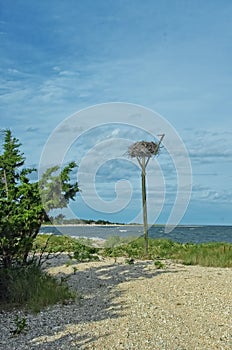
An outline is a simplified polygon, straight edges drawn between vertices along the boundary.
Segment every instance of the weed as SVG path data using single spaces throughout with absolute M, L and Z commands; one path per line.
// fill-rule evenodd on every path
M 15 321 L 15 327 L 11 332 L 13 336 L 19 335 L 20 334 L 27 329 L 27 322 L 25 317 L 20 318 L 17 314 L 16 316 Z
M 75 275 L 78 269 L 76 266 L 73 266 L 73 274 Z
M 154 265 L 155 265 L 157 269 L 161 269 L 165 268 L 165 264 L 160 261 L 161 260 L 156 260 L 155 262 L 154 260 Z
M 125 259 L 125 263 L 129 265 L 135 264 L 134 263 L 134 259 L 132 258 L 128 259 Z

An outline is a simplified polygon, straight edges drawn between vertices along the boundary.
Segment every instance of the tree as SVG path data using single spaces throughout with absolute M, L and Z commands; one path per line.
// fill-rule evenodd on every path
M 70 173 L 76 166 L 76 162 L 70 162 L 59 174 L 59 167 L 55 166 L 48 169 L 46 171 L 39 182 L 39 186 L 40 194 L 44 209 L 47 212 L 57 208 L 63 208 L 67 206 L 70 199 L 74 200 L 76 194 L 79 190 L 78 183 L 76 182 L 72 184 L 70 182 Z
M 4 267 L 10 267 L 14 263 L 26 263 L 30 251 L 34 240 L 39 232 L 41 225 L 48 217 L 47 213 L 52 209 L 66 207 L 70 199 L 74 199 L 76 194 L 79 190 L 78 183 L 70 183 L 70 173 L 76 166 L 75 162 L 72 162 L 61 171 L 58 166 L 47 170 L 40 181 L 31 182 L 29 175 L 37 169 L 23 168 L 25 160 L 24 154 L 20 152 L 20 145 L 19 140 L 13 137 L 10 130 L 4 130 L 4 138 L 3 151 L 0 155 L 0 259 Z

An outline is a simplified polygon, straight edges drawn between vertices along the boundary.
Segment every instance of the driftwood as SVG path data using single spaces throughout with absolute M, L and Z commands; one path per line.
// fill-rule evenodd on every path
M 154 142 L 140 141 L 131 145 L 128 150 L 129 156 L 133 158 L 134 157 L 149 157 L 157 155 L 159 152 L 159 144 L 158 144 Z

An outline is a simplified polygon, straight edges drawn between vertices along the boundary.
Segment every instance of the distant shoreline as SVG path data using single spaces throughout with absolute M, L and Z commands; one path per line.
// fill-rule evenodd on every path
M 127 224 L 129 223 L 122 223 L 116 224 L 118 223 L 104 224 L 99 224 L 95 223 L 87 224 L 89 223 L 72 224 L 68 223 L 70 224 L 42 224 L 41 227 L 88 227 L 128 227 L 139 226 L 143 226 L 143 224 L 135 223 Z M 208 227 L 232 227 L 232 223 L 231 225 L 213 224 L 181 224 L 176 226 L 177 227 Z M 166 226 L 166 224 L 148 224 L 148 226 L 162 227 Z
M 98 226 L 96 227 L 103 226 L 107 227 L 124 226 L 140 226 L 140 224 L 44 224 L 46 225 L 42 225 L 42 227 L 54 227 L 52 226 L 59 227 L 84 227 L 88 226 L 89 227 L 94 226 L 92 227 Z

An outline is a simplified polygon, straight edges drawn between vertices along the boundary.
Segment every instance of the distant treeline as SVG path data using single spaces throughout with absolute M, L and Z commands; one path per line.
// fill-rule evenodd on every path
M 79 224 L 100 225 L 124 225 L 124 223 L 117 222 L 113 222 L 106 220 L 98 219 L 100 220 L 86 219 L 69 219 L 65 218 L 62 214 L 57 215 L 59 216 L 53 217 L 49 217 L 49 222 L 45 222 L 49 224 L 49 223 L 54 224 L 63 224 L 63 225 L 67 224 L 71 224 L 75 225 Z

